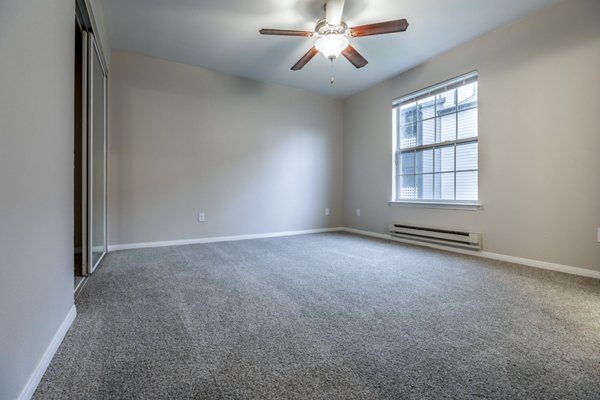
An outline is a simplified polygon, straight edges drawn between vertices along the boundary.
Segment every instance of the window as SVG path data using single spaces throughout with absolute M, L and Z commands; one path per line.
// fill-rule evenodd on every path
M 417 203 L 478 203 L 478 98 L 477 73 L 473 72 L 401 98 L 393 103 L 393 121 L 395 141 L 395 164 L 394 201 Z

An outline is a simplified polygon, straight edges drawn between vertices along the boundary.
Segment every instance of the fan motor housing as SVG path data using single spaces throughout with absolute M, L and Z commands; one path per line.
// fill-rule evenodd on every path
M 323 36 L 331 34 L 335 34 L 346 35 L 347 33 L 348 27 L 345 21 L 342 19 L 340 25 L 331 25 L 327 23 L 326 19 L 320 19 L 317 23 L 315 27 L 315 31 L 318 35 Z

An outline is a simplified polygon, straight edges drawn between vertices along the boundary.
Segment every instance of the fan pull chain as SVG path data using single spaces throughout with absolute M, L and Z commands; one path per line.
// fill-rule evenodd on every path
M 330 83 L 331 85 L 335 84 L 335 77 L 332 75 L 330 79 Z M 331 59 L 331 68 L 333 69 L 334 64 L 334 60 L 336 59 L 332 58 Z

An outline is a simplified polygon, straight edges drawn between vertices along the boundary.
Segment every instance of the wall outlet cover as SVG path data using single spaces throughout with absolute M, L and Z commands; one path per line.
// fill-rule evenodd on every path
M 330 215 L 330 210 L 329 208 L 325 208 L 325 214 L 326 216 Z
M 356 210 L 356 216 L 359 217 L 361 216 L 361 211 L 358 207 Z
M 205 213 L 203 212 L 199 212 L 198 215 L 198 222 L 204 222 L 205 220 Z

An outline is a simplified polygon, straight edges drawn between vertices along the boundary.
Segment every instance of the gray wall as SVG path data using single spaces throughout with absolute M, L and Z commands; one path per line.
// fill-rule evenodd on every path
M 114 244 L 330 227 L 341 225 L 382 233 L 391 220 L 466 228 L 483 232 L 486 251 L 600 270 L 600 244 L 596 243 L 596 228 L 600 225 L 599 136 L 600 117 L 594 99 L 600 88 L 600 23 L 600 2 L 573 0 L 444 54 L 419 67 L 346 100 L 343 109 L 340 101 L 288 88 L 262 84 L 188 66 L 117 52 L 112 60 L 110 158 L 110 241 Z M 72 231 L 73 34 L 74 6 L 71 0 L 2 0 L 0 7 L 0 216 L 0 398 L 13 399 L 20 392 L 73 304 Z M 476 212 L 387 207 L 391 192 L 391 103 L 394 98 L 476 68 L 480 74 L 480 197 L 485 209 Z M 199 210 L 207 212 L 207 221 L 201 224 L 195 221 Z M 323 216 L 324 207 L 331 207 L 331 217 Z M 362 217 L 355 217 L 354 208 L 362 208 Z
M 600 244 L 596 242 L 597 229 L 600 225 L 600 136 L 597 131 L 600 125 L 597 98 L 600 88 L 600 4 L 597 0 L 577 1 L 566 2 L 445 53 L 416 68 L 369 89 L 346 100 L 344 106 L 344 126 L 345 226 L 384 233 L 389 222 L 398 221 L 419 224 L 462 228 L 482 232 L 484 249 L 490 252 L 592 269 L 600 271 Z M 391 107 L 392 99 L 473 70 L 479 70 L 480 194 L 482 211 L 460 211 L 388 206 L 392 188 L 392 142 Z M 355 208 L 361 208 L 362 216 L 356 217 Z
M 70 0 L 1 0 L 0 5 L 0 240 L 0 399 L 13 399 L 20 393 L 73 304 L 73 108 L 74 2 Z
M 237 78 L 199 68 L 124 52 L 113 52 L 110 89 L 111 121 L 109 140 L 109 240 L 111 244 L 121 244 L 310 229 L 341 226 L 342 220 L 342 102 L 338 100 L 294 89 Z M 198 211 L 206 212 L 206 222 L 197 223 Z M 330 207 L 331 216 L 324 216 L 324 207 Z

